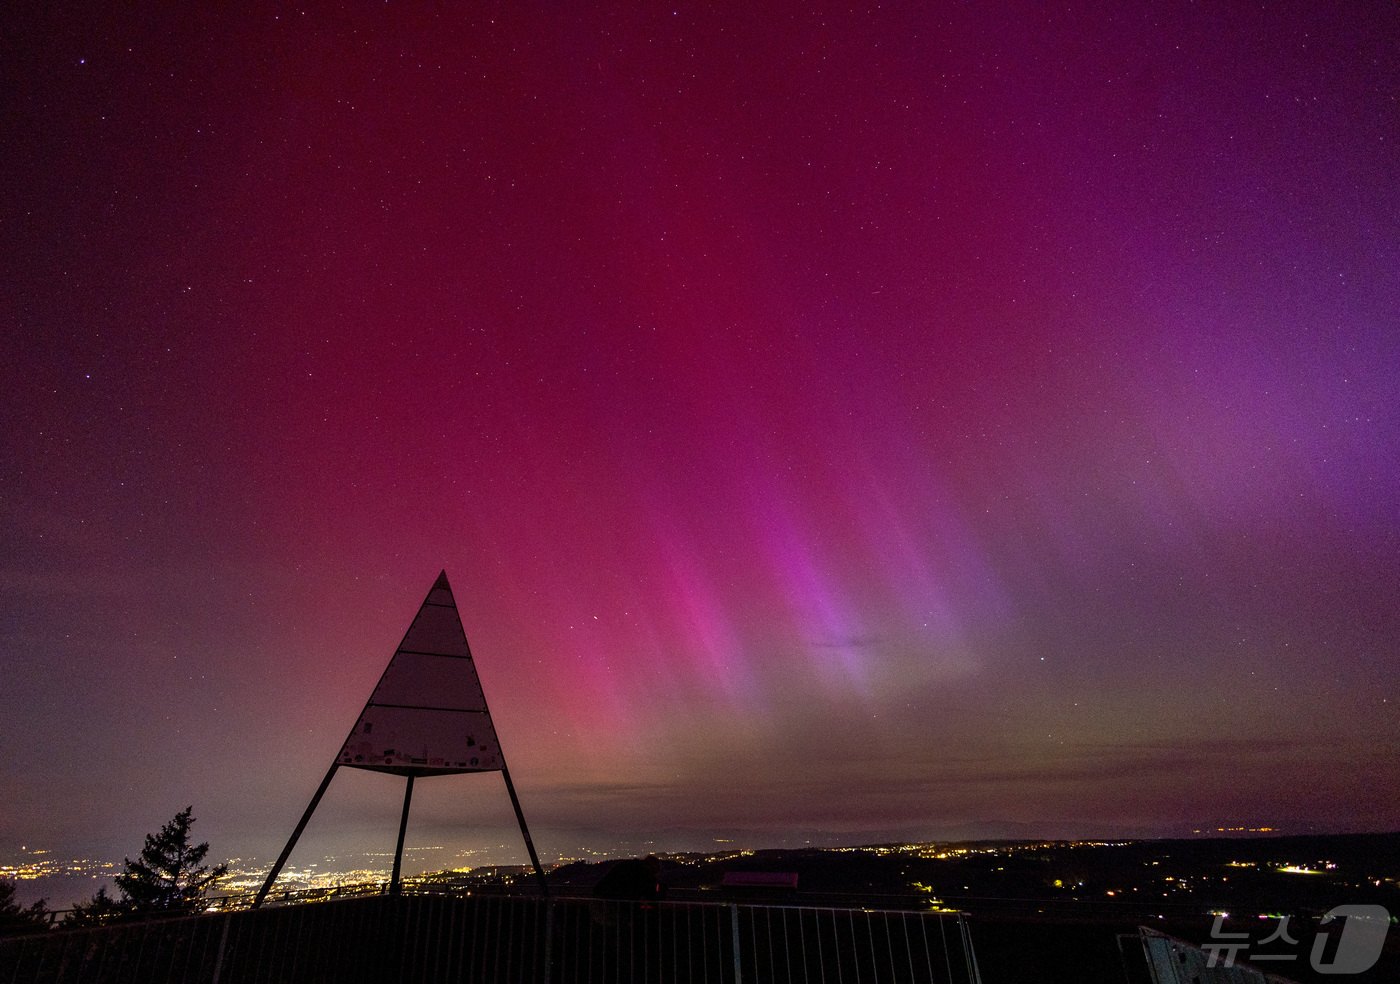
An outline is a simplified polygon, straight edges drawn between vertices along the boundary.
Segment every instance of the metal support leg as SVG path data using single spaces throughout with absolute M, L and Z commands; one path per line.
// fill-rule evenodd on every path
M 527 850 L 539 882 L 544 897 L 549 899 L 550 895 L 547 883 L 525 821 L 522 810 L 507 768 L 502 762 L 502 773 L 509 796 L 520 826 Z
M 329 785 L 340 764 L 335 762 L 330 768 L 311 801 L 259 892 L 252 906 L 255 909 L 260 907 L 273 884 Z
M 390 894 L 397 895 L 400 891 L 401 860 L 414 782 L 414 777 L 411 773 L 407 778 L 406 788 L 391 878 Z

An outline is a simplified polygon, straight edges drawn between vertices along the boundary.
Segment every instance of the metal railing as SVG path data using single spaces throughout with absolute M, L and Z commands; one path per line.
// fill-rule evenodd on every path
M 383 895 L 48 933 L 0 942 L 0 984 L 105 984 L 109 982 L 231 984 L 274 982 L 415 982 L 464 981 L 497 984 L 844 984 L 981 984 L 972 943 L 961 913 L 948 913 L 687 902 L 634 903 L 587 899 L 496 896 Z

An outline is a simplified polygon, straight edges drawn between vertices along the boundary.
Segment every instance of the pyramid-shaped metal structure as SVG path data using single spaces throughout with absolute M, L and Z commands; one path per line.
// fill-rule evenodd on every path
M 260 907 L 338 769 L 345 767 L 405 776 L 407 780 L 389 891 L 398 892 L 403 845 L 415 778 L 497 770 L 501 773 L 542 891 L 547 895 L 548 888 L 501 750 L 445 570 L 438 577 L 257 896 L 253 908 Z
M 437 579 L 374 690 L 336 760 L 342 766 L 401 775 L 423 776 L 501 770 L 503 758 L 448 579 L 444 571 Z

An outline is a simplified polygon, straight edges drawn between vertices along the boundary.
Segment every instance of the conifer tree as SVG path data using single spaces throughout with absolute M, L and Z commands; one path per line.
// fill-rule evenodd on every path
M 176 815 L 157 835 L 147 835 L 144 847 L 137 860 L 125 859 L 126 871 L 113 879 L 125 902 L 140 910 L 159 909 L 193 910 L 210 887 L 228 871 L 223 863 L 212 869 L 203 863 L 209 849 L 207 842 L 191 846 L 189 833 L 194 821 L 191 805 Z
M 106 887 L 102 886 L 91 900 L 75 902 L 63 922 L 63 928 L 84 928 L 96 926 L 130 917 L 133 911 L 108 895 Z
M 207 842 L 196 845 L 190 844 L 190 830 L 194 822 L 191 806 L 180 812 L 155 835 L 147 835 L 143 849 L 136 860 L 125 859 L 125 872 L 114 877 L 120 898 L 113 898 L 107 894 L 105 886 L 88 902 L 75 904 L 69 923 L 76 925 L 98 924 L 125 918 L 140 918 L 158 913 L 175 914 L 194 911 L 205 894 L 227 871 L 227 865 L 221 864 L 212 869 L 203 863 L 210 847 Z
M 0 937 L 45 931 L 50 926 L 50 914 L 45 900 L 40 900 L 24 908 L 14 900 L 17 888 L 13 881 L 0 880 Z

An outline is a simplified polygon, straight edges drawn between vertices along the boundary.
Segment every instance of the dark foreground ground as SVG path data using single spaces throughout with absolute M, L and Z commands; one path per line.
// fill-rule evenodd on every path
M 1244 941 L 1238 958 L 1248 960 L 1252 952 L 1293 958 L 1257 963 L 1262 968 L 1303 984 L 1326 981 L 1354 984 L 1400 983 L 1400 927 L 1392 927 L 1378 963 L 1365 973 L 1342 976 L 1314 971 L 1310 959 L 1316 936 L 1324 935 L 1323 963 L 1335 956 L 1344 919 L 1323 926 L 1320 919 L 1337 905 L 1383 905 L 1392 916 L 1400 916 L 1400 834 L 1143 841 L 1122 843 L 1012 842 L 934 845 L 878 845 L 857 849 L 662 856 L 661 878 L 669 897 L 811 905 L 923 908 L 939 905 L 967 912 L 983 980 L 990 984 L 1146 981 L 1139 943 L 1119 938 L 1145 926 L 1200 946 Z M 724 873 L 731 871 L 793 872 L 799 875 L 797 891 L 725 888 Z M 568 865 L 551 873 L 550 881 L 563 890 L 588 892 L 610 867 L 608 863 Z M 1268 941 L 1282 925 L 1286 935 Z
M 1300 984 L 1400 982 L 1400 929 L 1382 920 L 1386 935 L 1378 960 L 1362 973 L 1327 974 L 1362 921 L 1326 917 L 1349 905 L 1400 916 L 1400 834 L 1108 843 L 1026 842 L 882 845 L 858 848 L 664 855 L 649 861 L 568 864 L 548 873 L 559 923 L 549 931 L 534 875 L 518 867 L 449 872 L 407 879 L 402 897 L 388 896 L 375 884 L 297 894 L 259 912 L 237 912 L 246 899 L 212 900 L 232 913 L 194 918 L 178 932 L 151 924 L 114 928 L 127 942 L 107 949 L 122 959 L 175 959 L 201 966 L 227 958 L 222 981 L 269 979 L 256 961 L 303 953 L 309 925 L 321 926 L 325 955 L 348 959 L 344 974 L 306 980 L 450 979 L 425 971 L 417 977 L 375 975 L 344 949 L 377 941 L 373 959 L 392 957 L 406 967 L 428 950 L 449 961 L 516 964 L 543 948 L 529 943 L 542 933 L 579 944 L 569 959 L 655 960 L 697 925 L 703 951 L 713 942 L 746 960 L 788 965 L 772 946 L 797 928 L 798 953 L 844 961 L 853 954 L 874 954 L 894 969 L 907 926 L 952 926 L 960 961 L 964 955 L 960 917 L 908 913 L 963 912 L 984 984 L 1146 984 L 1149 979 L 1138 932 L 1143 926 L 1198 947 L 1232 945 L 1241 959 Z M 83 952 L 83 933 L 58 930 L 23 946 L 12 940 L 0 949 L 29 966 L 35 953 L 62 954 L 44 965 L 108 959 Z M 671 902 L 744 903 L 735 907 L 650 905 L 629 891 L 644 891 Z M 240 926 L 229 944 L 208 927 Z M 622 894 L 616 894 L 620 873 L 638 876 Z M 631 943 L 655 939 L 656 947 L 623 945 L 623 926 Z M 467 924 L 477 944 L 463 949 Z M 0 979 L 30 980 L 8 973 L 0 965 Z M 73 981 L 108 979 L 82 972 Z M 324 898 L 327 906 L 290 905 Z M 596 980 L 616 979 L 605 967 Z M 729 934 L 729 917 L 743 923 Z M 32 980 L 58 980 L 46 971 Z

